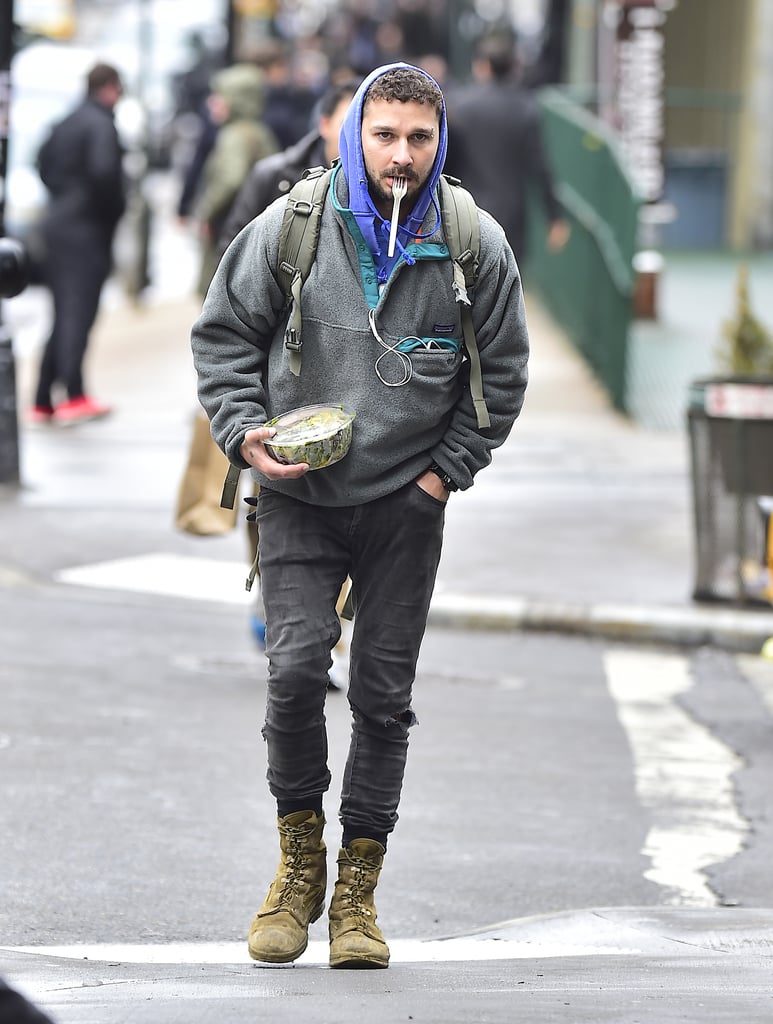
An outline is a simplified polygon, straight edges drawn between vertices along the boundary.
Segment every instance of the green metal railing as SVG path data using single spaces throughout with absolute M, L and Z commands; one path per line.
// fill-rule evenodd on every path
M 624 411 L 628 331 L 633 313 L 632 302 L 635 279 L 633 268 L 640 201 L 618 155 L 612 135 L 600 121 L 558 89 L 541 91 L 545 140 L 555 177 L 557 194 L 572 229 L 568 243 L 560 253 L 549 252 L 545 243 L 547 226 L 540 206 L 534 198 L 530 204 L 528 258 L 524 271 L 525 284 L 536 289 L 545 305 L 592 367 L 618 409 Z

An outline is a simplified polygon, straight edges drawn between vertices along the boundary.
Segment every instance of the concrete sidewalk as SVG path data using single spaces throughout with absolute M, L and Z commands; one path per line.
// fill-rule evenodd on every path
M 692 603 L 693 545 L 687 429 L 647 430 L 615 412 L 587 366 L 532 296 L 527 303 L 532 344 L 531 378 L 524 410 L 507 443 L 495 453 L 492 466 L 480 473 L 473 488 L 449 500 L 444 551 L 430 624 L 464 628 L 549 630 L 588 633 L 612 638 L 687 644 L 713 644 L 756 653 L 773 633 L 773 611 Z M 187 336 L 199 306 L 190 296 L 134 308 L 123 301 L 100 314 L 90 357 L 90 376 L 98 396 L 116 406 L 111 419 L 67 429 L 21 430 L 22 506 L 49 507 L 80 505 L 118 510 L 140 504 L 164 509 L 174 547 L 173 509 L 197 401 Z M 20 415 L 28 405 L 37 354 L 28 350 L 19 357 L 17 369 Z M 242 561 L 244 538 L 235 535 L 206 548 L 220 559 Z M 81 562 L 92 562 L 87 548 L 94 535 L 81 537 Z M 59 564 L 56 551 L 48 564 Z

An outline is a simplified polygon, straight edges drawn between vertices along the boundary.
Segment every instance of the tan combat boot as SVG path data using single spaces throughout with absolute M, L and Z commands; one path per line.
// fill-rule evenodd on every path
M 248 950 L 252 959 L 272 963 L 286 963 L 296 960 L 307 947 L 309 925 L 319 918 L 324 908 L 327 878 L 326 865 L 326 848 L 322 836 L 325 820 L 324 815 L 317 816 L 313 811 L 299 811 L 278 819 L 281 855 L 276 877 L 262 906 L 251 923 L 248 938 Z
M 367 839 L 358 839 L 339 851 L 338 862 L 339 872 L 329 911 L 330 968 L 387 968 L 389 963 L 389 950 L 376 923 L 376 912 L 373 895 L 382 866 L 385 849 L 379 842 Z

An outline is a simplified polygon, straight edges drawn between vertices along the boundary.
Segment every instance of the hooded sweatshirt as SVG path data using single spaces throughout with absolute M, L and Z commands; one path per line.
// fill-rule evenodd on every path
M 430 207 L 434 206 L 437 226 L 440 220 L 440 214 L 434 195 L 445 161 L 447 149 L 447 129 L 445 103 L 441 113 L 438 150 L 429 176 L 417 198 L 414 206 L 405 223 L 398 226 L 397 243 L 394 256 L 390 259 L 387 254 L 391 223 L 377 212 L 369 192 L 361 142 L 361 128 L 365 96 L 372 83 L 394 68 L 410 68 L 423 74 L 439 89 L 433 78 L 427 72 L 408 64 L 400 62 L 377 68 L 360 85 L 349 107 L 341 129 L 339 144 L 340 163 L 349 187 L 349 211 L 354 217 L 374 260 L 380 284 L 385 282 L 401 255 L 405 256 L 404 245 L 421 234 L 422 225 Z M 411 265 L 414 261 L 409 254 L 405 261 Z

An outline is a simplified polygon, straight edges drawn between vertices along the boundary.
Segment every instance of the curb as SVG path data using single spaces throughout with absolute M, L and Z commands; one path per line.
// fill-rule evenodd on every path
M 730 650 L 758 654 L 766 640 L 773 636 L 773 612 L 695 607 L 630 605 L 608 603 L 589 605 L 510 598 L 440 594 L 433 597 L 427 624 L 432 627 L 498 631 L 548 631 L 595 636 L 611 640 L 696 646 L 711 645 Z

